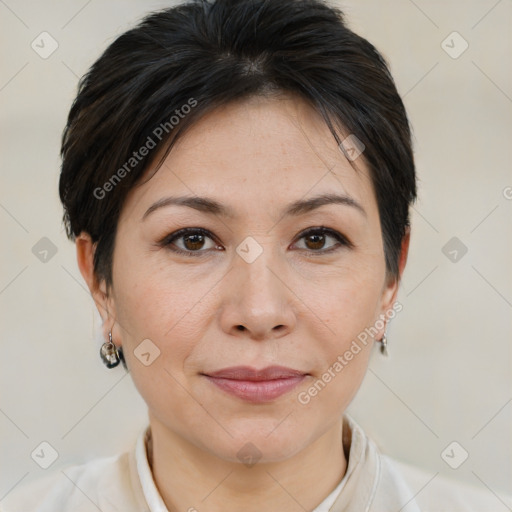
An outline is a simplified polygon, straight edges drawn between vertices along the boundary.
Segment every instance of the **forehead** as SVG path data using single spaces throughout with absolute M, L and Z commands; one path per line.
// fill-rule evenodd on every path
M 169 194 L 182 194 L 215 197 L 219 202 L 231 206 L 234 213 L 249 213 L 246 208 L 255 201 L 260 208 L 278 208 L 281 204 L 323 193 L 338 193 L 346 195 L 363 204 L 370 215 L 377 211 L 372 182 L 362 156 L 351 163 L 340 149 L 322 117 L 305 101 L 295 96 L 284 96 L 269 98 L 256 96 L 220 107 L 202 117 L 178 139 L 163 164 L 157 171 L 150 169 L 151 179 L 132 190 L 126 201 L 125 208 L 140 215 L 143 208 Z M 342 139 L 349 134 L 339 133 Z

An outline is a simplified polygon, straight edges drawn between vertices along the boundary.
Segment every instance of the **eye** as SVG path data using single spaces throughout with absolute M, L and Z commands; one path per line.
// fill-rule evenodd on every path
M 300 240 L 304 240 L 305 247 L 300 247 L 298 248 L 322 254 L 333 252 L 343 246 L 350 247 L 354 246 L 340 233 L 332 229 L 321 226 L 316 228 L 311 228 L 306 231 L 301 233 L 298 238 Z M 336 243 L 327 244 L 329 239 L 334 240 Z
M 202 228 L 184 228 L 173 233 L 165 237 L 159 244 L 159 245 L 167 247 L 175 252 L 193 256 L 200 256 L 204 253 L 214 249 L 221 249 L 215 241 L 214 242 L 213 236 L 210 232 Z M 211 240 L 208 247 L 207 240 Z
M 201 256 L 212 250 L 224 250 L 215 240 L 214 236 L 207 230 L 203 228 L 185 228 L 172 233 L 159 242 L 158 245 L 169 248 L 173 252 L 190 256 Z M 304 247 L 298 247 L 299 250 L 303 250 L 320 255 L 327 253 L 333 252 L 344 246 L 350 248 L 354 245 L 349 241 L 340 233 L 330 228 L 319 226 L 321 227 L 311 228 L 299 234 L 297 240 L 304 240 Z M 329 239 L 334 240 L 334 243 L 328 244 Z

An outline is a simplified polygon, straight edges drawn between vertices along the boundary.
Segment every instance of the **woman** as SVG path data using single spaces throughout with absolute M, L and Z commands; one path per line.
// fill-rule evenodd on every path
M 407 114 L 384 61 L 372 45 L 346 28 L 341 13 L 318 0 L 214 0 L 192 2 L 151 15 L 113 42 L 82 80 L 63 135 L 60 192 L 68 236 L 76 242 L 78 264 L 102 317 L 105 341 L 99 356 L 109 368 L 123 363 L 148 406 L 149 424 L 128 453 L 79 465 L 17 492 L 12 510 L 191 511 L 385 511 L 492 510 L 494 497 L 426 474 L 385 457 L 345 411 L 361 385 L 375 341 L 386 352 L 386 324 L 401 307 L 396 294 L 406 262 L 410 237 L 409 208 L 416 198 L 416 180 Z

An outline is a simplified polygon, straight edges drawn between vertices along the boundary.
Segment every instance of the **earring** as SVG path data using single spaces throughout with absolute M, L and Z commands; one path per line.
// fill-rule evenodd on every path
M 387 357 L 389 354 L 387 349 L 388 343 L 386 334 L 384 332 L 384 334 L 381 340 L 380 341 L 381 343 L 380 350 L 383 355 Z
M 121 358 L 119 353 L 117 349 L 112 340 L 112 334 L 110 329 L 109 334 L 109 341 L 104 343 L 101 347 L 100 352 L 101 359 L 108 368 L 113 368 L 117 366 L 121 362 Z

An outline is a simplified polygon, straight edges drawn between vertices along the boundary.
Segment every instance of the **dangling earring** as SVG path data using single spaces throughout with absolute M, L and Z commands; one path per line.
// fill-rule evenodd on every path
M 101 347 L 100 352 L 101 359 L 108 368 L 113 368 L 117 366 L 121 361 L 119 353 L 115 345 L 112 340 L 112 334 L 110 329 L 109 334 L 109 341 L 104 343 Z
M 382 338 L 380 341 L 381 343 L 380 350 L 383 355 L 387 357 L 389 354 L 387 349 L 388 343 L 386 334 L 384 333 Z

